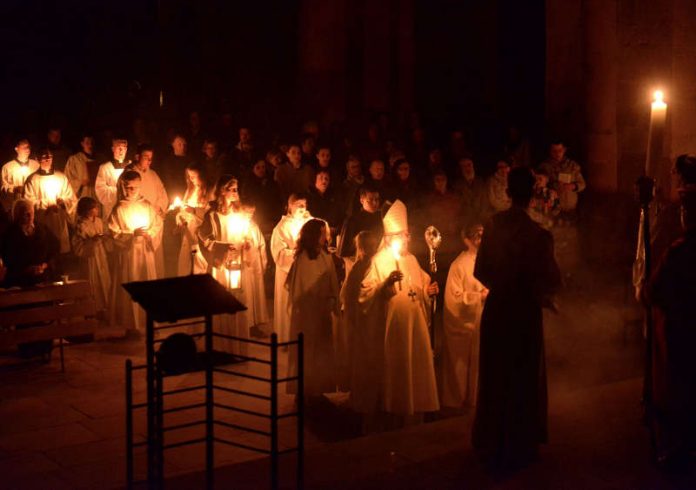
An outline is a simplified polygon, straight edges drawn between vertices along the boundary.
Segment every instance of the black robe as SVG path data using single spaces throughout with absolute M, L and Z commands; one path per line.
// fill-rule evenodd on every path
M 511 459 L 533 450 L 547 439 L 547 395 L 542 322 L 542 304 L 560 285 L 560 273 L 554 258 L 552 235 L 535 223 L 523 209 L 515 207 L 494 216 L 485 230 L 475 266 L 474 275 L 490 292 L 485 304 L 481 322 L 479 378 L 477 403 L 473 432 L 473 446 L 484 454 Z

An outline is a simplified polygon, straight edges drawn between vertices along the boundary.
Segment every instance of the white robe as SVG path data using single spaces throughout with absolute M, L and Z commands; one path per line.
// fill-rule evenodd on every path
M 128 294 L 120 285 L 128 282 L 152 280 L 157 278 L 155 259 L 155 249 L 160 245 L 162 232 L 162 221 L 152 205 L 144 200 L 131 201 L 127 200 L 121 200 L 114 207 L 108 221 L 108 227 L 113 237 L 116 250 L 112 280 L 112 324 L 143 331 L 146 326 L 146 317 L 145 312 L 140 306 L 133 302 Z M 133 230 L 145 226 L 151 239 L 151 246 L 144 237 L 134 237 Z
M 257 225 L 244 213 L 232 211 L 226 215 L 210 211 L 206 216 L 212 229 L 211 237 L 204 238 L 203 244 L 212 253 L 216 247 L 232 245 L 238 250 L 243 250 L 241 256 L 241 289 L 231 289 L 231 273 L 223 266 L 217 267 L 211 262 L 211 274 L 216 280 L 229 289 L 232 294 L 247 307 L 247 310 L 239 312 L 234 315 L 217 315 L 214 320 L 215 330 L 223 334 L 243 338 L 250 338 L 250 328 L 268 322 L 269 318 L 264 286 L 263 277 L 267 262 L 264 238 Z M 248 350 L 248 344 L 221 338 L 214 338 L 214 345 L 216 349 L 246 356 Z
M 95 190 L 95 182 L 89 182 L 89 172 L 87 166 L 88 157 L 85 153 L 81 151 L 69 157 L 66 164 L 65 173 L 77 198 L 87 197 L 97 198 Z
M 95 185 L 95 192 L 98 200 L 102 206 L 102 216 L 108 219 L 114 206 L 116 205 L 117 199 L 117 182 L 124 169 L 122 168 L 116 169 L 111 161 L 100 165 L 96 178 Z M 123 165 L 125 168 L 125 162 Z
M 193 274 L 203 274 L 207 272 L 208 268 L 208 264 L 198 245 L 197 232 L 202 223 L 208 207 L 195 207 L 192 202 L 187 205 L 194 209 L 193 213 L 182 207 L 177 213 L 176 220 L 177 223 L 186 222 L 179 254 L 177 276 L 184 276 L 191 273 L 192 251 L 196 252 L 193 258 Z
M 354 410 L 361 413 L 375 413 L 382 410 L 384 362 L 384 343 L 385 325 L 384 318 L 379 315 L 379 311 L 375 313 L 367 305 L 359 303 L 362 283 L 368 270 L 371 266 L 371 259 L 359 261 L 351 268 L 341 289 L 341 302 L 343 310 L 343 323 L 348 335 L 348 347 L 349 357 L 348 367 L 350 378 L 351 404 Z
M 169 198 L 167 192 L 163 183 L 156 171 L 149 169 L 145 172 L 139 170 L 137 166 L 133 166 L 133 170 L 137 171 L 141 176 L 141 188 L 140 193 L 143 198 L 152 204 L 160 215 L 167 211 L 169 204 Z
M 44 175 L 38 172 L 30 176 L 25 185 L 24 196 L 34 204 L 37 222 L 45 224 L 60 242 L 60 253 L 70 253 L 70 240 L 68 228 L 68 223 L 72 221 L 77 202 L 76 198 L 66 176 L 62 172 L 56 171 L 51 174 Z M 65 208 L 55 207 L 58 198 L 65 203 Z
M 111 291 L 111 274 L 109 270 L 109 263 L 107 257 L 107 249 L 111 246 L 110 237 L 96 238 L 100 235 L 104 235 L 104 225 L 100 217 L 92 219 L 79 219 L 72 239 L 73 249 L 76 256 L 81 258 L 81 265 L 87 277 L 92 289 L 98 310 L 106 310 L 109 306 Z
M 385 282 L 392 271 L 396 270 L 396 262 L 389 247 L 383 247 L 373 258 L 372 264 L 362 284 L 360 300 L 366 307 L 373 307 L 372 315 L 377 315 L 385 325 L 384 350 L 384 407 L 387 412 L 400 415 L 404 415 L 439 410 L 439 404 L 432 352 L 428 328 L 429 297 L 426 292 L 430 282 L 428 274 L 421 269 L 415 257 L 411 253 L 399 258 L 399 266 L 404 275 L 400 290 L 398 284 L 387 286 Z
M 23 171 L 21 169 L 23 166 L 15 159 L 4 164 L 1 172 L 2 186 L 2 191 L 10 193 L 14 191 L 14 188 L 23 186 L 28 176 L 38 170 L 40 164 L 35 160 L 29 159 L 26 165 L 27 170 Z
M 480 321 L 483 308 L 482 293 L 486 288 L 473 276 L 476 255 L 475 251 L 463 251 L 451 264 L 447 280 L 444 298 L 443 328 L 444 332 L 441 386 L 442 405 L 451 407 L 475 406 L 478 375 L 479 343 Z
M 299 219 L 286 215 L 284 215 L 274 229 L 271 238 L 271 252 L 275 265 L 274 309 L 273 330 L 277 333 L 279 342 L 286 342 L 290 340 L 290 317 L 288 305 L 288 292 L 285 286 L 286 280 L 294 259 L 294 253 L 299 232 L 304 224 L 313 217 Z
M 295 340 L 300 332 L 304 334 L 304 377 L 305 395 L 310 396 L 319 396 L 323 393 L 336 391 L 336 368 L 333 339 L 333 315 L 337 313 L 339 290 L 333 259 L 328 253 L 321 251 L 316 259 L 312 260 L 305 252 L 299 255 L 293 263 L 287 277 L 286 286 L 288 290 L 290 312 L 290 337 Z M 297 372 L 297 348 L 291 347 L 289 351 L 288 376 L 295 376 Z M 286 390 L 290 393 L 296 393 L 296 383 L 289 383 Z

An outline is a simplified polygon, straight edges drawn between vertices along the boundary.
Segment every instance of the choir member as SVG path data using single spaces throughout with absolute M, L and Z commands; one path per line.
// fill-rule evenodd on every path
M 80 141 L 81 151 L 72 155 L 68 158 L 65 170 L 66 177 L 68 178 L 75 194 L 78 198 L 87 197 L 96 198 L 95 184 L 98 167 L 93 152 L 94 144 L 94 140 L 92 136 L 88 134 L 84 134 Z
M 288 310 L 288 294 L 285 285 L 290 269 L 295 257 L 295 252 L 298 236 L 303 225 L 312 218 L 307 209 L 307 200 L 304 194 L 292 194 L 288 199 L 287 214 L 281 218 L 279 222 L 274 228 L 271 239 L 271 252 L 275 265 L 274 309 L 273 330 L 278 336 L 280 342 L 286 342 L 290 340 L 290 318 Z
M 77 219 L 75 231 L 72 238 L 73 251 L 81 260 L 80 267 L 84 276 L 88 279 L 92 289 L 97 309 L 104 312 L 108 309 L 111 291 L 111 276 L 106 252 L 112 250 L 111 238 L 105 233 L 104 224 L 99 215 L 100 210 L 98 202 L 93 197 L 81 197 L 77 205 Z
M 443 344 L 441 388 L 441 400 L 443 406 L 458 408 L 473 407 L 475 403 L 478 375 L 479 329 L 483 303 L 488 293 L 487 289 L 474 277 L 473 273 L 476 256 L 483 232 L 483 226 L 479 224 L 471 224 L 464 231 L 464 243 L 466 248 L 452 263 L 449 269 L 444 297 L 443 328 L 444 333 Z
M 439 405 L 432 350 L 428 328 L 430 297 L 439 293 L 437 282 L 431 283 L 429 275 L 421 269 L 415 256 L 408 252 L 409 235 L 406 206 L 398 199 L 388 210 L 383 220 L 384 237 L 382 246 L 375 256 L 363 282 L 360 297 L 363 307 L 372 309 L 371 315 L 376 315 L 385 327 L 384 346 L 384 407 L 386 412 L 403 417 L 405 423 L 412 415 L 439 410 Z
M 160 216 L 164 215 L 169 205 L 169 197 L 162 181 L 156 171 L 151 168 L 154 154 L 154 150 L 152 146 L 148 145 L 141 145 L 136 149 L 135 162 L 125 168 L 137 171 L 141 177 L 141 187 L 140 192 L 142 197 L 152 205 Z
M 30 158 L 31 148 L 29 141 L 26 138 L 18 141 L 15 147 L 16 157 L 3 165 L 1 173 L 2 183 L 2 197 L 3 203 L 7 211 L 11 211 L 13 202 L 22 196 L 25 182 L 29 176 L 39 168 L 39 163 L 35 160 Z
M 133 170 L 125 170 L 119 180 L 118 199 L 108 220 L 108 228 L 114 240 L 115 252 L 114 274 L 112 278 L 112 292 L 111 296 L 112 314 L 112 324 L 122 326 L 139 334 L 144 330 L 146 318 L 144 310 L 134 302 L 122 287 L 126 282 L 153 280 L 157 278 L 155 251 L 160 244 L 162 232 L 162 220 L 152 205 L 142 198 L 140 193 L 141 179 L 140 174 Z
M 500 160 L 497 164 L 496 171 L 489 179 L 488 184 L 489 203 L 492 210 L 495 213 L 510 209 L 511 205 L 511 199 L 507 193 L 508 179 L 508 175 L 510 171 L 510 166 L 508 162 L 504 160 Z
M 180 205 L 176 203 L 172 205 L 177 207 L 176 224 L 183 236 L 178 261 L 178 275 L 182 276 L 190 273 L 199 274 L 206 273 L 208 269 L 208 264 L 199 247 L 197 233 L 209 208 L 211 197 L 203 169 L 196 164 L 189 164 L 185 171 L 187 188 Z
M 253 211 L 243 207 L 239 195 L 238 180 L 234 177 L 224 175 L 217 187 L 217 197 L 214 207 L 208 211 L 198 232 L 198 236 L 207 261 L 209 273 L 248 308 L 234 315 L 220 315 L 215 317 L 216 331 L 221 332 L 225 335 L 249 339 L 251 330 L 269 321 L 263 280 L 263 276 L 267 263 L 265 239 L 252 218 Z M 219 349 L 241 355 L 246 354 L 249 345 L 224 338 L 215 338 L 215 344 Z
M 25 198 L 29 200 L 34 204 L 36 211 L 36 220 L 46 225 L 59 241 L 61 255 L 70 252 L 70 242 L 68 225 L 72 220 L 77 200 L 66 176 L 53 168 L 53 155 L 49 149 L 40 151 L 40 168 L 27 179 L 24 192 Z
M 290 311 L 290 338 L 295 339 L 299 333 L 304 333 L 304 392 L 310 404 L 324 393 L 336 391 L 336 366 L 334 352 L 333 329 L 333 320 L 338 311 L 339 288 L 333 260 L 327 249 L 329 238 L 326 222 L 319 219 L 311 219 L 302 226 L 294 254 L 295 256 L 285 284 L 288 291 Z M 297 349 L 291 349 L 289 354 L 288 369 L 288 376 L 294 376 L 297 372 Z M 288 386 L 288 392 L 292 393 L 296 392 L 296 384 L 291 382 Z
M 113 158 L 99 166 L 95 182 L 95 192 L 98 200 L 102 206 L 102 216 L 108 220 L 111 214 L 113 208 L 117 202 L 117 184 L 118 180 L 125 168 L 130 162 L 126 160 L 128 148 L 128 142 L 124 139 L 114 138 L 112 141 L 112 152 Z

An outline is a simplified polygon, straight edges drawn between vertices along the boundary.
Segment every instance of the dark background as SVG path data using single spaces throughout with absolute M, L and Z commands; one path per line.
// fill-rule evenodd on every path
M 76 145 L 71 139 L 83 127 L 127 127 L 137 113 L 175 121 L 194 107 L 211 114 L 227 111 L 258 126 L 295 123 L 313 115 L 302 113 L 302 100 L 298 100 L 297 81 L 300 73 L 298 20 L 301 0 L 257 1 L 228 1 L 146 0 L 41 2 L 29 0 L 4 0 L 0 7 L 6 26 L 2 31 L 4 76 L 1 100 L 3 133 L 42 135 L 49 124 L 63 125 L 68 145 Z M 494 146 L 503 127 L 512 122 L 522 125 L 533 138 L 540 138 L 544 128 L 545 13 L 544 1 L 416 0 L 414 13 L 415 105 L 426 125 L 439 132 L 463 125 L 471 129 L 482 146 Z M 354 51 L 369 48 L 348 43 L 346 78 L 351 81 L 360 67 Z M 159 91 L 164 89 L 165 111 L 157 111 Z M 360 17 L 353 28 L 360 29 Z M 352 112 L 351 117 L 365 116 Z

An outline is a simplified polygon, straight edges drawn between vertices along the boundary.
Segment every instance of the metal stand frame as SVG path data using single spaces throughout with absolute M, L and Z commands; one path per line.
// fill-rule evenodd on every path
M 188 372 L 204 371 L 205 383 L 201 385 L 165 391 L 164 378 L 174 375 L 163 373 L 155 354 L 155 344 L 163 342 L 155 339 L 155 331 L 201 324 L 200 320 L 156 326 L 148 315 L 146 338 L 146 365 L 134 366 L 130 359 L 125 361 L 126 437 L 126 487 L 131 490 L 135 485 L 146 481 L 134 481 L 134 448 L 147 446 L 147 483 L 149 489 L 162 489 L 164 484 L 164 450 L 194 444 L 205 443 L 205 459 L 206 489 L 214 489 L 214 460 L 215 442 L 269 455 L 271 467 L 271 489 L 279 489 L 279 456 L 297 451 L 297 488 L 303 488 L 304 456 L 304 345 L 303 334 L 299 334 L 297 340 L 279 343 L 276 334 L 272 334 L 270 342 L 241 338 L 213 332 L 212 315 L 207 315 L 204 321 L 204 332 L 191 335 L 195 337 L 205 337 L 204 365 Z M 269 351 L 269 359 L 235 355 L 233 361 L 216 362 L 213 341 L 215 337 L 266 347 Z M 270 394 L 266 395 L 215 385 L 215 374 L 251 379 L 269 384 Z M 215 425 L 269 437 L 269 449 L 256 447 L 215 436 Z M 263 400 L 269 403 L 269 412 L 258 412 L 214 401 L 216 391 L 220 391 Z M 214 418 L 214 408 L 228 412 L 249 415 L 269 420 L 270 430 L 266 431 Z M 296 347 L 298 356 L 298 371 L 296 376 L 278 377 L 278 347 Z M 283 383 L 297 381 L 297 410 L 289 413 L 278 414 L 278 386 Z M 296 417 L 297 446 L 280 451 L 278 423 L 281 418 Z M 205 406 L 205 419 L 164 427 L 164 414 Z M 166 444 L 164 435 L 168 432 L 205 424 L 205 437 L 170 444 Z M 166 408 L 165 401 L 168 396 L 190 391 L 204 391 L 204 402 L 170 408 Z M 135 443 L 133 436 L 133 412 L 139 409 L 147 409 L 147 441 Z M 229 368 L 236 363 L 246 361 L 264 364 L 270 366 L 270 378 L 238 372 Z M 146 402 L 134 404 L 133 389 L 133 371 L 146 370 Z

